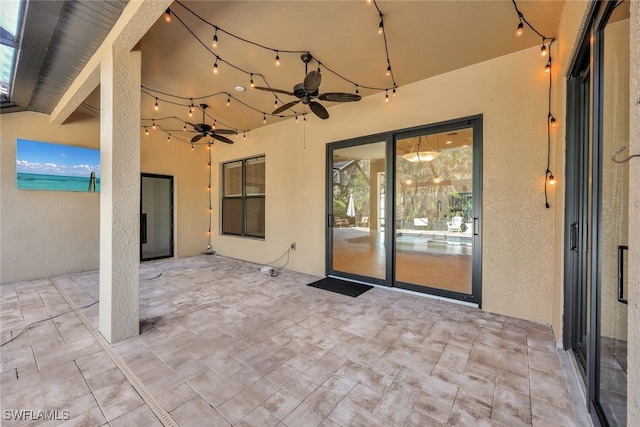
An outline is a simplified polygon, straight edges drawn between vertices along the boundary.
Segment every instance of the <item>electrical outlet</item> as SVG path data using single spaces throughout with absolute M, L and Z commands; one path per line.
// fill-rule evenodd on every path
M 296 244 L 294 241 L 292 244 L 291 242 L 290 249 L 292 250 L 296 250 Z

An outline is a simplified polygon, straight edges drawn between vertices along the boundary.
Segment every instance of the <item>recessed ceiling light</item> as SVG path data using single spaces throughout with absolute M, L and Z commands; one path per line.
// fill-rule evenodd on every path
M 245 87 L 244 87 L 240 85 L 236 86 L 235 85 L 235 90 L 239 92 L 244 92 L 246 90 Z

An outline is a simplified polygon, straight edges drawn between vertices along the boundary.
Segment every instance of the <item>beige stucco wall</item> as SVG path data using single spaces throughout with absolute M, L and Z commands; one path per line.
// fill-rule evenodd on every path
M 16 190 L 16 138 L 95 148 L 99 148 L 99 119 L 83 117 L 61 126 L 50 124 L 48 115 L 31 112 L 0 114 L 1 139 L 0 208 L 0 283 L 41 278 L 54 275 L 99 269 L 99 219 L 100 193 L 86 193 Z M 141 133 L 141 172 L 174 176 L 176 211 L 175 223 L 176 255 L 181 257 L 194 255 L 206 250 L 208 223 L 208 198 L 206 194 L 208 182 L 208 158 L 204 150 L 192 152 L 189 144 L 166 141 L 166 134 L 152 133 L 148 137 Z
M 4 283 L 19 280 L 41 278 L 59 274 L 97 269 L 99 257 L 99 193 L 85 193 L 50 191 L 18 190 L 16 186 L 16 138 L 99 149 L 99 120 L 96 118 L 73 122 L 64 126 L 50 125 L 48 115 L 32 112 L 0 114 L 1 141 L 0 174 L 0 282 Z
M 245 140 L 231 146 L 219 146 L 216 158 L 218 162 L 264 153 L 267 159 L 267 195 L 266 240 L 260 241 L 219 235 L 219 228 L 215 230 L 214 249 L 221 254 L 262 263 L 270 261 L 281 255 L 292 241 L 297 243 L 297 250 L 291 253 L 289 268 L 321 276 L 325 270 L 325 144 L 335 141 L 479 114 L 484 115 L 483 192 L 484 219 L 483 230 L 483 309 L 490 311 L 551 324 L 553 301 L 553 222 L 555 206 L 547 210 L 544 205 L 543 188 L 547 145 L 546 132 L 548 79 L 543 70 L 546 61 L 539 54 L 539 48 L 532 48 L 399 88 L 397 96 L 385 105 L 383 94 L 368 97 L 356 104 L 344 104 L 329 108 L 331 118 L 324 122 L 309 116 L 307 126 L 290 120 L 252 131 Z M 219 201 L 219 171 L 214 182 L 215 196 Z M 214 223 L 220 223 L 217 214 Z

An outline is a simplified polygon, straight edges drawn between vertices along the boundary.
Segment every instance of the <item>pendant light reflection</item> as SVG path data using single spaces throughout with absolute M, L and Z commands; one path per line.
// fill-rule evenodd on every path
M 416 151 L 412 151 L 401 156 L 406 160 L 412 162 L 429 162 L 435 160 L 441 153 L 437 149 L 437 145 L 435 151 L 426 150 L 421 152 L 420 148 L 421 144 L 422 136 L 419 136 Z M 424 137 L 426 138 L 428 143 L 428 138 Z

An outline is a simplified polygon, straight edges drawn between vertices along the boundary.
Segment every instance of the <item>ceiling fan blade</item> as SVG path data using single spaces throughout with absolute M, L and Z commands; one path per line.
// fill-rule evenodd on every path
M 230 134 L 237 135 L 237 131 L 229 129 L 214 129 L 209 132 L 213 137 L 213 134 Z
M 303 83 L 305 88 L 307 92 L 312 93 L 317 91 L 321 82 L 321 75 L 319 71 L 313 70 L 306 75 Z
M 232 144 L 235 142 L 230 139 L 226 137 L 219 135 L 215 134 L 211 134 L 211 137 L 220 141 L 224 142 L 228 144 Z
M 361 96 L 359 95 L 348 93 L 323 93 L 318 96 L 318 99 L 327 101 L 338 102 L 350 102 L 357 101 L 361 100 Z
M 256 89 L 273 92 L 280 93 L 292 96 L 294 96 L 294 94 L 292 92 L 283 90 L 265 87 L 261 87 L 255 86 L 254 89 Z
M 296 100 L 283 105 L 279 107 L 271 113 L 274 114 L 278 114 L 292 107 L 298 103 L 300 102 L 300 100 Z
M 199 134 L 195 136 L 191 139 L 192 144 L 194 142 L 196 142 L 201 139 L 201 138 L 205 135 Z
M 327 119 L 329 118 L 329 114 L 325 107 L 318 103 L 313 101 L 312 100 L 309 104 L 310 109 L 319 117 L 322 119 Z

